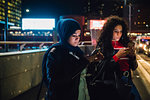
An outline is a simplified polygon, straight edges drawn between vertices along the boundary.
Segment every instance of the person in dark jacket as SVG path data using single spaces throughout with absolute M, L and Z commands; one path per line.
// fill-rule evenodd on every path
M 78 46 L 80 38 L 81 30 L 79 23 L 76 20 L 72 19 L 62 19 L 58 21 L 57 26 L 57 31 L 59 35 L 60 39 L 60 42 L 53 45 L 49 48 L 45 54 L 43 61 L 43 66 L 46 66 L 45 71 L 42 71 L 48 74 L 44 80 L 48 89 L 48 93 L 46 97 L 46 100 L 78 100 L 79 87 L 80 77 L 81 72 L 83 71 L 85 67 L 89 64 L 89 60 L 87 60 L 84 56 L 83 52 L 81 50 Z
M 129 95 L 126 95 L 125 92 L 126 91 L 124 88 L 124 94 L 120 94 L 118 90 L 112 86 L 110 87 L 104 87 L 103 90 L 105 91 L 101 91 L 102 88 L 97 89 L 96 91 L 98 95 L 97 94 L 97 99 L 94 100 L 141 100 L 140 96 L 135 86 L 132 81 L 131 74 L 131 70 L 134 71 L 138 66 L 136 59 L 134 44 L 134 43 L 127 35 L 127 25 L 125 21 L 121 18 L 117 16 L 111 16 L 107 18 L 106 17 L 106 22 L 104 25 L 103 29 L 101 30 L 101 34 L 97 43 L 97 48 L 100 48 L 104 56 L 104 60 L 107 60 L 107 65 L 105 66 L 108 72 L 107 75 L 107 77 L 112 77 L 114 73 L 114 71 L 118 74 L 116 74 L 118 77 L 120 81 L 121 79 L 122 84 L 129 84 L 127 85 L 131 86 L 131 90 L 129 91 Z M 120 97 L 124 95 L 126 96 L 122 97 Z M 95 99 L 90 99 L 93 100 Z M 102 92 L 99 92 L 100 91 Z

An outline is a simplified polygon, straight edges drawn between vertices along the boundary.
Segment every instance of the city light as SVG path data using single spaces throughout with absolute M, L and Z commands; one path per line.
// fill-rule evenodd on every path
M 22 21 L 22 29 L 25 30 L 53 30 L 54 27 L 55 29 L 55 19 L 53 18 L 46 18 L 48 19 L 44 18 L 43 19 L 41 18 L 23 18 Z
M 28 9 L 26 9 L 26 12 L 30 12 L 30 10 Z
M 105 20 L 90 20 L 90 29 L 102 29 L 105 22 Z

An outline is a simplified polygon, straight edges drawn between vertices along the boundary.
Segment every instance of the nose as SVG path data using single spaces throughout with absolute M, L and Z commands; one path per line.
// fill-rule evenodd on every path
M 75 38 L 76 40 L 80 39 L 80 36 L 76 36 Z
M 119 31 L 118 33 L 117 31 L 117 34 L 118 36 L 122 34 L 123 33 Z

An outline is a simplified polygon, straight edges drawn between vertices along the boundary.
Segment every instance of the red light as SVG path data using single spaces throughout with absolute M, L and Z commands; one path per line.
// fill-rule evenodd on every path
M 90 29 L 100 29 L 101 30 L 102 29 L 104 24 L 106 21 L 107 20 L 90 20 Z

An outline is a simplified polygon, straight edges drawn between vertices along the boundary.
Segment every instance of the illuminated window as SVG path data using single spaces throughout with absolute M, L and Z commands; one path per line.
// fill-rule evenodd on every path
M 134 22 L 134 25 L 136 25 L 136 22 Z
M 11 19 L 11 22 L 13 22 L 13 19 Z
M 137 23 L 140 24 L 140 22 Z
M 10 2 L 8 2 L 8 5 L 11 6 Z
M 10 17 L 10 14 L 8 14 L 8 17 Z
M 2 10 L 3 11 L 5 11 L 3 7 Z
M 0 7 L 1 10 L 3 8 L 1 7 Z
M 10 9 L 9 11 L 8 9 L 8 13 L 11 13 Z
M 104 6 L 104 4 L 101 4 L 101 6 Z
M 4 3 L 5 3 L 5 0 L 1 1 Z
M 145 22 L 142 23 L 145 24 Z

